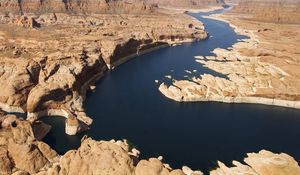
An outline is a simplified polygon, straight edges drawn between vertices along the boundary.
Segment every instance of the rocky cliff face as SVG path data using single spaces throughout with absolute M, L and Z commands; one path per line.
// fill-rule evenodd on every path
M 183 8 L 204 8 L 210 6 L 216 6 L 220 5 L 220 6 L 225 4 L 224 0 L 147 0 L 145 1 L 149 4 L 156 4 L 160 6 L 170 7 Z
M 118 14 L 103 14 L 93 13 L 89 15 L 82 13 L 39 13 L 35 11 L 47 8 L 53 5 L 44 5 L 44 3 L 61 3 L 61 1 L 42 1 L 36 5 L 37 1 L 13 1 L 1 2 L 1 9 L 14 8 L 20 6 L 23 11 L 36 13 L 21 16 L 13 13 L 0 15 L 0 54 L 1 58 L 0 73 L 0 87 L 2 91 L 0 95 L 0 108 L 6 111 L 28 113 L 28 120 L 35 121 L 41 116 L 58 115 L 67 117 L 66 130 L 67 134 L 74 134 L 92 123 L 92 119 L 85 115 L 82 105 L 87 90 L 101 77 L 108 68 L 112 68 L 143 52 L 148 49 L 162 46 L 174 43 L 189 42 L 206 38 L 207 34 L 202 24 L 183 14 L 175 14 L 171 15 L 154 13 L 138 14 L 130 14 L 126 13 Z M 81 7 L 80 3 L 96 2 L 109 4 L 109 9 L 127 9 L 123 6 L 125 1 L 91 1 L 87 0 L 72 4 L 76 1 L 63 1 L 70 3 L 64 10 L 78 11 L 82 12 L 93 7 L 93 4 Z M 125 4 L 132 9 L 138 1 L 132 1 Z M 146 12 L 147 8 L 141 11 Z
M 244 0 L 240 0 L 237 6 L 235 6 L 232 12 L 235 13 L 248 15 L 253 19 L 261 21 L 269 22 L 284 23 L 300 23 L 300 1 L 298 0 Z
M 48 13 L 52 12 L 59 13 L 65 12 L 72 13 L 147 13 L 153 10 L 152 6 L 147 5 L 141 0 L 2 0 L 0 3 L 0 11 L 5 12 L 10 12 L 22 14 L 27 13 L 38 13 L 36 14 L 44 13 Z
M 27 175 L 31 174 L 42 175 L 71 175 L 84 174 L 91 175 L 95 174 L 100 175 L 203 175 L 202 171 L 194 171 L 184 165 L 181 169 L 173 169 L 167 164 L 163 162 L 163 157 L 153 158 L 146 160 L 139 160 L 139 151 L 129 146 L 126 140 L 120 141 L 110 140 L 112 141 L 97 141 L 84 137 L 80 147 L 76 150 L 71 150 L 63 155 L 59 155 L 45 143 L 37 139 L 36 133 L 41 133 L 43 127 L 36 128 L 41 124 L 21 120 L 11 115 L 0 114 L 0 174 L 11 175 Z M 218 168 L 210 172 L 210 175 L 235 175 L 239 174 L 264 175 L 299 175 L 300 168 L 297 162 L 290 156 L 286 154 L 275 154 L 271 152 L 263 150 L 258 153 L 250 153 L 244 160 L 245 164 L 233 161 L 234 167 L 230 168 L 218 161 Z
M 201 171 L 192 171 L 188 166 L 181 169 L 173 170 L 166 164 L 162 164 L 162 158 L 152 158 L 148 160 L 138 160 L 139 151 L 129 146 L 126 140 L 120 141 L 96 141 L 89 138 L 83 138 L 81 146 L 76 150 L 71 150 L 63 155 L 59 155 L 46 144 L 37 139 L 36 134 L 43 131 L 40 126 L 38 129 L 36 126 L 42 125 L 35 122 L 33 123 L 19 119 L 16 116 L 0 114 L 0 174 L 11 175 L 27 175 L 31 174 L 44 175 L 75 175 L 84 174 L 91 175 L 95 174 L 100 175 L 192 175 L 202 175 Z

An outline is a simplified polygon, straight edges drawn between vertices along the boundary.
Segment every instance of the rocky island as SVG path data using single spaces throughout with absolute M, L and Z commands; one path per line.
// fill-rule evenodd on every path
M 135 56 L 158 48 L 180 43 L 206 39 L 208 35 L 202 23 L 187 15 L 172 12 L 164 13 L 157 8 L 159 3 L 167 3 L 171 1 L 113 0 L 63 0 L 2 0 L 0 4 L 0 67 L 0 109 L 0 174 L 27 175 L 33 174 L 42 175 L 74 175 L 78 174 L 101 175 L 203 175 L 201 171 L 193 170 L 186 166 L 179 169 L 172 169 L 161 157 L 139 160 L 139 151 L 125 140 L 97 141 L 83 136 L 81 146 L 76 150 L 70 150 L 62 156 L 41 140 L 52 127 L 37 120 L 41 117 L 55 115 L 66 117 L 66 133 L 73 136 L 93 123 L 93 118 L 86 115 L 83 105 L 87 91 L 95 89 L 95 82 L 104 76 L 105 72 L 127 61 Z M 215 71 L 228 75 L 228 79 L 206 75 L 193 78 L 193 81 L 175 81 L 171 87 L 161 84 L 160 89 L 164 95 L 178 101 L 197 101 L 201 100 L 234 101 L 239 98 L 271 100 L 273 104 L 299 108 L 299 55 L 296 41 L 300 33 L 297 25 L 283 24 L 279 27 L 270 28 L 277 24 L 256 22 L 252 17 L 235 19 L 229 14 L 221 18 L 228 20 L 240 33 L 248 35 L 250 39 L 236 44 L 233 49 L 215 49 L 215 57 L 196 56 L 196 61 Z M 219 167 L 209 173 L 213 175 L 300 175 L 300 167 L 292 157 L 284 153 L 278 154 L 263 150 L 257 153 L 249 153 L 242 164 L 233 160 L 234 167 L 230 168 L 218 161 Z M 189 8 L 196 3 L 198 7 L 213 5 L 224 5 L 223 1 L 206 0 L 202 1 L 185 0 L 176 2 L 171 6 Z M 27 119 L 21 119 L 11 113 L 27 113 Z M 232 12 L 245 16 L 237 8 Z M 280 41 L 274 37 L 275 34 L 284 38 Z

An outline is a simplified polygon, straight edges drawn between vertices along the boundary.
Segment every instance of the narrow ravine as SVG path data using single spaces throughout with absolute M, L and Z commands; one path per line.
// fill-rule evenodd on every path
M 45 122 L 55 126 L 44 140 L 59 152 L 63 153 L 70 149 L 77 148 L 80 144 L 80 140 L 83 135 L 87 135 L 97 140 L 126 139 L 140 150 L 143 158 L 162 155 L 165 161 L 175 168 L 186 164 L 194 169 L 200 169 L 204 172 L 214 168 L 217 160 L 229 163 L 233 160 L 242 160 L 246 152 L 256 152 L 262 149 L 267 149 L 271 151 L 288 153 L 300 161 L 300 132 L 299 128 L 300 120 L 300 110 L 261 105 L 245 104 L 226 104 L 210 102 L 204 103 L 178 103 L 165 98 L 158 90 L 159 83 L 154 82 L 171 81 L 164 76 L 169 75 L 176 79 L 188 79 L 195 74 L 199 75 L 203 73 L 217 74 L 195 62 L 194 56 L 201 55 L 212 55 L 211 51 L 217 48 L 226 48 L 230 47 L 239 40 L 246 37 L 237 35 L 227 23 L 201 17 L 205 15 L 224 12 L 220 10 L 215 12 L 190 14 L 204 23 L 206 29 L 210 34 L 210 38 L 203 41 L 165 48 L 140 56 L 114 69 L 98 82 L 96 92 L 89 94 L 85 102 L 85 108 L 87 112 L 94 120 L 90 130 L 77 136 L 68 136 L 64 134 L 64 118 L 60 117 L 50 118 L 43 118 Z M 194 70 L 191 74 L 185 70 Z

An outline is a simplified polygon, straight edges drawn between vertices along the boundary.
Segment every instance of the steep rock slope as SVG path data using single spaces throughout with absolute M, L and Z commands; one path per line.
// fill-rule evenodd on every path
M 36 138 L 36 134 L 42 132 L 42 127 L 36 127 L 42 125 L 42 123 L 38 122 L 31 123 L 17 118 L 16 116 L 11 115 L 7 115 L 0 113 L 0 174 L 11 175 L 21 174 L 54 175 L 79 175 L 84 174 L 91 175 L 95 174 L 100 175 L 184 175 L 188 174 L 199 175 L 203 174 L 199 171 L 193 171 L 187 167 L 181 168 L 183 169 L 172 170 L 169 165 L 162 163 L 162 158 L 151 158 L 148 160 L 139 160 L 139 151 L 129 146 L 126 140 L 120 141 L 110 140 L 112 141 L 97 141 L 84 137 L 81 146 L 76 150 L 71 150 L 63 155 L 59 155 L 45 143 Z
M 10 12 L 23 14 L 24 13 L 39 13 L 54 12 L 59 13 L 63 12 L 74 13 L 147 13 L 154 9 L 150 6 L 145 4 L 143 0 L 2 0 L 0 3 L 0 11 L 5 12 Z
M 250 18 L 253 19 L 266 22 L 287 23 L 300 23 L 300 0 L 246 0 L 240 0 L 237 6 L 235 6 L 232 12 L 235 13 L 240 14 L 249 15 Z
M 43 116 L 60 115 L 68 118 L 66 132 L 70 134 L 74 134 L 92 123 L 92 119 L 86 115 L 82 106 L 86 91 L 94 88 L 95 81 L 102 77 L 105 71 L 121 64 L 134 56 L 152 48 L 160 47 L 175 43 L 189 42 L 206 38 L 207 34 L 202 24 L 191 17 L 183 14 L 164 14 L 153 12 L 147 12 L 147 8 L 142 10 L 143 14 L 128 14 L 125 7 L 130 6 L 129 10 L 138 10 L 134 6 L 141 2 L 137 0 L 124 3 L 124 1 L 79 1 L 75 4 L 71 4 L 76 1 L 63 1 L 71 3 L 65 9 L 68 13 L 39 13 L 35 10 L 43 9 L 43 3 L 57 3 L 61 5 L 61 1 L 43 1 L 36 5 L 37 1 L 23 1 L 9 1 L 1 4 L 2 11 L 6 7 L 15 7 L 21 4 L 22 11 L 34 12 L 19 17 L 18 12 L 0 15 L 0 51 L 1 61 L 0 69 L 0 87 L 2 91 L 0 95 L 0 108 L 9 112 L 23 112 L 28 114 L 28 120 L 34 121 Z M 112 13 L 108 11 L 103 14 L 96 13 L 86 14 L 85 10 L 93 7 L 96 2 L 103 4 L 108 3 L 110 9 L 117 10 Z M 117 13 L 118 9 L 125 10 L 122 14 Z M 72 13 L 75 9 L 79 9 L 79 13 Z M 53 4 L 44 6 L 51 8 Z M 85 3 L 86 7 L 79 4 Z M 94 2 L 89 4 L 86 2 Z

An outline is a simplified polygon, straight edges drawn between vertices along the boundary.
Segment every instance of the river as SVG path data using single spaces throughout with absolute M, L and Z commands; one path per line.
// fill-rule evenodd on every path
M 206 19 L 201 16 L 209 13 L 190 14 L 203 22 L 206 29 L 210 34 L 210 38 L 206 40 L 173 47 L 164 48 L 139 56 L 107 73 L 98 83 L 96 93 L 89 93 L 85 103 L 86 112 L 94 119 L 91 129 L 77 136 L 67 136 L 64 132 L 64 117 L 54 117 L 44 118 L 43 121 L 54 126 L 52 130 L 44 140 L 61 154 L 80 145 L 80 140 L 83 135 L 87 135 L 97 140 L 126 139 L 141 151 L 141 158 L 163 155 L 165 162 L 176 168 L 187 165 L 195 169 L 199 169 L 205 172 L 215 168 L 217 159 L 229 164 L 232 160 L 241 160 L 249 152 L 256 152 L 262 149 L 266 149 L 271 151 L 288 153 L 300 161 L 300 110 L 280 107 L 250 104 L 227 104 L 212 102 L 186 103 L 180 103 L 167 99 L 158 90 L 159 84 L 155 84 L 155 80 L 164 81 L 169 81 L 164 75 L 170 75 L 176 79 L 188 79 L 192 76 L 207 73 L 219 76 L 224 76 L 201 66 L 202 65 L 195 62 L 194 56 L 201 55 L 207 56 L 214 55 L 210 52 L 216 48 L 226 48 L 230 47 L 239 40 L 247 37 L 237 35 L 227 23 L 211 19 Z M 184 70 L 198 70 L 190 75 Z M 215 11 L 210 13 L 220 13 L 223 11 Z

